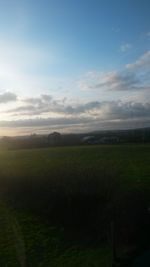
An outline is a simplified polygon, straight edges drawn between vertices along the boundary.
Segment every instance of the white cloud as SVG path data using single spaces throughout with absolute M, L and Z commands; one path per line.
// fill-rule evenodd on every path
M 150 37 L 150 31 L 146 33 L 146 36 Z
M 113 32 L 118 33 L 120 32 L 120 28 L 118 27 L 113 27 L 112 30 Z
M 91 76 L 87 76 L 83 77 L 83 79 L 78 82 L 78 84 L 81 90 L 100 90 L 103 92 L 112 91 L 116 92 L 123 91 L 132 91 L 148 89 L 146 88 L 149 87 L 150 83 L 143 83 L 143 81 L 140 76 L 137 76 L 135 72 L 132 72 L 127 70 L 123 70 L 122 72 L 113 71 L 111 72 L 99 73 L 95 72 L 95 77 L 93 72 L 92 77 Z
M 96 92 L 96 90 L 104 94 L 113 92 L 117 94 L 116 95 L 115 98 L 119 92 L 123 92 L 128 91 L 132 92 L 134 91 L 138 93 L 138 91 L 146 91 L 150 89 L 150 73 L 149 69 L 150 65 L 150 50 L 143 55 L 138 59 L 135 62 L 128 64 L 120 71 L 115 70 L 106 72 L 101 72 L 93 71 L 89 72 L 85 75 L 78 81 L 78 85 L 81 90 L 84 91 L 91 91 L 95 89 Z
M 150 66 L 150 50 L 149 50 L 137 60 L 133 63 L 129 64 L 126 65 L 126 68 L 130 70 L 134 70 L 140 68 L 149 68 Z
M 128 43 L 124 43 L 126 44 L 122 44 L 120 48 L 120 49 L 122 52 L 126 52 L 132 48 L 132 45 Z

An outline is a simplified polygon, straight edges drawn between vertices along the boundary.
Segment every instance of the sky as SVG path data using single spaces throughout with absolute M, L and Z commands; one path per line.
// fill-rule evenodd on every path
M 41 134 L 56 131 L 64 133 L 77 132 L 86 132 L 98 130 L 126 129 L 133 128 L 150 127 L 150 11 L 150 0 L 144 0 L 51 0 L 0 0 L 0 136 L 7 135 L 11 136 L 37 133 Z

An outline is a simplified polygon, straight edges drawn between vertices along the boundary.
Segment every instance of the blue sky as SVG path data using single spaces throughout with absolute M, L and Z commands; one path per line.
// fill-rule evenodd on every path
M 1 115 L 0 120 L 1 130 L 0 135 L 6 134 L 10 135 L 35 132 L 44 132 L 56 129 L 65 132 L 73 131 L 78 132 L 82 131 L 150 126 L 150 80 L 149 76 L 150 58 L 150 19 L 149 15 L 150 5 L 149 0 L 128 0 L 124 1 L 116 0 L 50 0 L 36 1 L 30 0 L 18 1 L 0 1 L 0 107 Z

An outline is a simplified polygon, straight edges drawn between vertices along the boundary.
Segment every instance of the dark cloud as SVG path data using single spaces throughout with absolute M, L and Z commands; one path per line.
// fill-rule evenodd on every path
M 54 109 L 55 106 L 56 108 L 57 102 L 58 101 L 53 100 L 53 98 L 49 95 L 44 94 L 38 97 L 35 97 L 22 99 L 21 103 L 22 105 L 18 107 L 8 110 L 7 109 L 7 113 L 14 113 L 15 117 L 17 115 L 39 115 Z
M 7 103 L 12 101 L 16 101 L 17 99 L 17 98 L 16 94 L 15 94 L 11 92 L 6 92 L 2 94 L 0 94 L 0 103 Z
M 123 70 L 121 71 L 116 71 L 100 73 L 94 72 L 87 73 L 87 74 L 79 83 L 80 88 L 84 90 L 89 89 L 99 89 L 107 91 L 111 90 L 114 91 L 134 91 L 145 90 L 149 88 L 150 88 L 150 70 L 149 72 L 150 66 L 150 50 L 149 50 L 133 63 L 127 64 Z
M 33 116 L 43 116 L 44 114 L 51 115 L 51 117 L 53 113 L 56 113 L 58 117 L 67 116 L 94 116 L 98 116 L 102 118 L 100 119 L 107 118 L 122 119 L 132 117 L 150 116 L 150 103 L 131 102 L 113 101 L 101 101 L 103 102 L 95 101 L 89 102 L 82 104 L 70 105 L 66 102 L 58 100 L 54 100 L 51 98 L 43 100 L 43 96 L 40 98 L 32 98 L 32 104 L 25 105 L 6 111 L 13 116 L 24 116 L 28 115 Z M 31 99 L 27 102 L 31 104 Z
M 102 110 L 104 110 L 103 117 L 105 118 L 112 119 L 117 120 L 115 119 L 123 120 L 130 119 L 130 120 L 134 119 L 138 119 L 144 118 L 142 119 L 149 118 L 150 118 L 150 104 L 148 103 L 141 103 L 129 102 L 113 101 L 111 102 L 106 102 L 102 104 Z
M 87 84 L 87 87 L 90 89 L 103 89 L 107 91 L 111 90 L 116 91 L 123 91 L 140 90 L 147 89 L 147 87 L 148 85 L 143 83 L 143 81 L 139 75 L 137 78 L 137 76 L 134 72 L 125 70 L 126 71 L 118 72 L 114 72 L 106 73 L 98 78 L 98 81 L 95 80 L 93 84 Z
M 101 103 L 97 101 L 89 102 L 85 104 L 77 105 L 70 105 L 67 101 L 66 99 L 64 102 L 64 99 L 60 100 L 55 100 L 49 95 L 41 95 L 40 97 L 36 98 L 31 98 L 23 99 L 22 101 L 22 105 L 16 108 L 11 109 L 6 111 L 6 112 L 11 114 L 15 116 L 26 115 L 31 115 L 29 116 L 36 115 L 40 115 L 51 112 L 53 113 L 66 114 L 78 114 L 86 112 L 96 108 L 100 107 Z
M 37 97 L 27 98 L 22 101 L 29 104 L 33 104 L 38 106 L 43 105 L 46 103 L 50 103 L 52 100 L 52 96 L 47 94 L 43 94 L 39 97 Z
M 38 127 L 42 129 L 43 127 L 54 129 L 74 129 L 74 131 L 80 130 L 81 131 L 87 130 L 106 129 L 117 129 L 137 127 L 150 126 L 150 103 L 131 102 L 113 101 L 106 101 L 100 102 L 97 101 L 93 102 L 89 102 L 82 105 L 77 105 L 73 107 L 71 106 L 63 106 L 63 116 L 61 110 L 60 114 L 61 113 L 59 118 L 59 112 L 57 117 L 42 118 L 26 119 L 21 120 L 21 119 L 9 121 L 0 121 L 0 127 L 18 127 L 22 128 L 23 127 L 36 128 Z M 58 111 L 56 104 L 56 109 L 58 113 Z
M 44 118 L 26 119 L 22 120 L 8 121 L 0 121 L 0 127 L 32 127 L 49 126 L 68 125 L 77 125 L 81 123 L 87 123 L 91 121 L 91 119 L 89 118 L 85 118 L 75 117 L 67 118 L 63 117 L 65 118 Z
M 68 105 L 69 106 L 64 106 L 63 112 L 67 114 L 81 114 L 91 111 L 95 109 L 97 109 L 101 107 L 101 102 L 95 101 L 91 102 L 90 102 L 83 104 L 74 106 Z

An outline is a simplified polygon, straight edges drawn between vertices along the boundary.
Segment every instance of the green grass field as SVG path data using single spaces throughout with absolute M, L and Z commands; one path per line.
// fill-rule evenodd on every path
M 2 179 L 10 179 L 28 177 L 32 177 L 39 178 L 48 177 L 53 179 L 54 176 L 60 178 L 61 175 L 65 173 L 67 175 L 71 173 L 78 172 L 83 176 L 86 171 L 95 172 L 102 168 L 111 169 L 115 170 L 121 174 L 121 176 L 127 178 L 128 181 L 132 183 L 141 183 L 142 186 L 149 186 L 150 160 L 150 144 L 142 145 L 133 145 L 116 145 L 93 146 L 71 147 L 67 147 L 31 150 L 5 151 L 0 151 L 0 174 Z
M 3 196 L 7 190 L 7 185 L 13 191 L 13 182 L 21 184 L 26 180 L 29 185 L 32 180 L 32 186 L 39 184 L 41 189 L 51 186 L 61 188 L 60 190 L 72 195 L 77 192 L 89 193 L 98 189 L 93 186 L 94 180 L 97 186 L 97 180 L 109 176 L 113 179 L 118 179 L 121 186 L 129 190 L 141 190 L 145 192 L 150 192 L 150 144 L 140 145 L 114 145 L 92 146 L 70 147 L 57 147 L 45 149 L 8 151 L 0 151 L 0 175 L 2 202 L 0 208 L 1 218 L 0 222 L 1 226 L 0 239 L 0 266 L 4 267 L 31 266 L 39 266 L 43 267 L 54 266 L 75 267 L 79 266 L 83 267 L 98 266 L 111 266 L 111 251 L 109 247 L 100 246 L 98 247 L 75 245 L 68 245 L 64 240 L 64 235 L 63 228 L 52 227 L 30 211 L 22 209 L 21 212 L 9 204 L 9 207 L 4 204 Z M 38 201 L 38 205 L 42 200 L 42 196 Z M 18 203 L 21 199 L 17 199 Z

